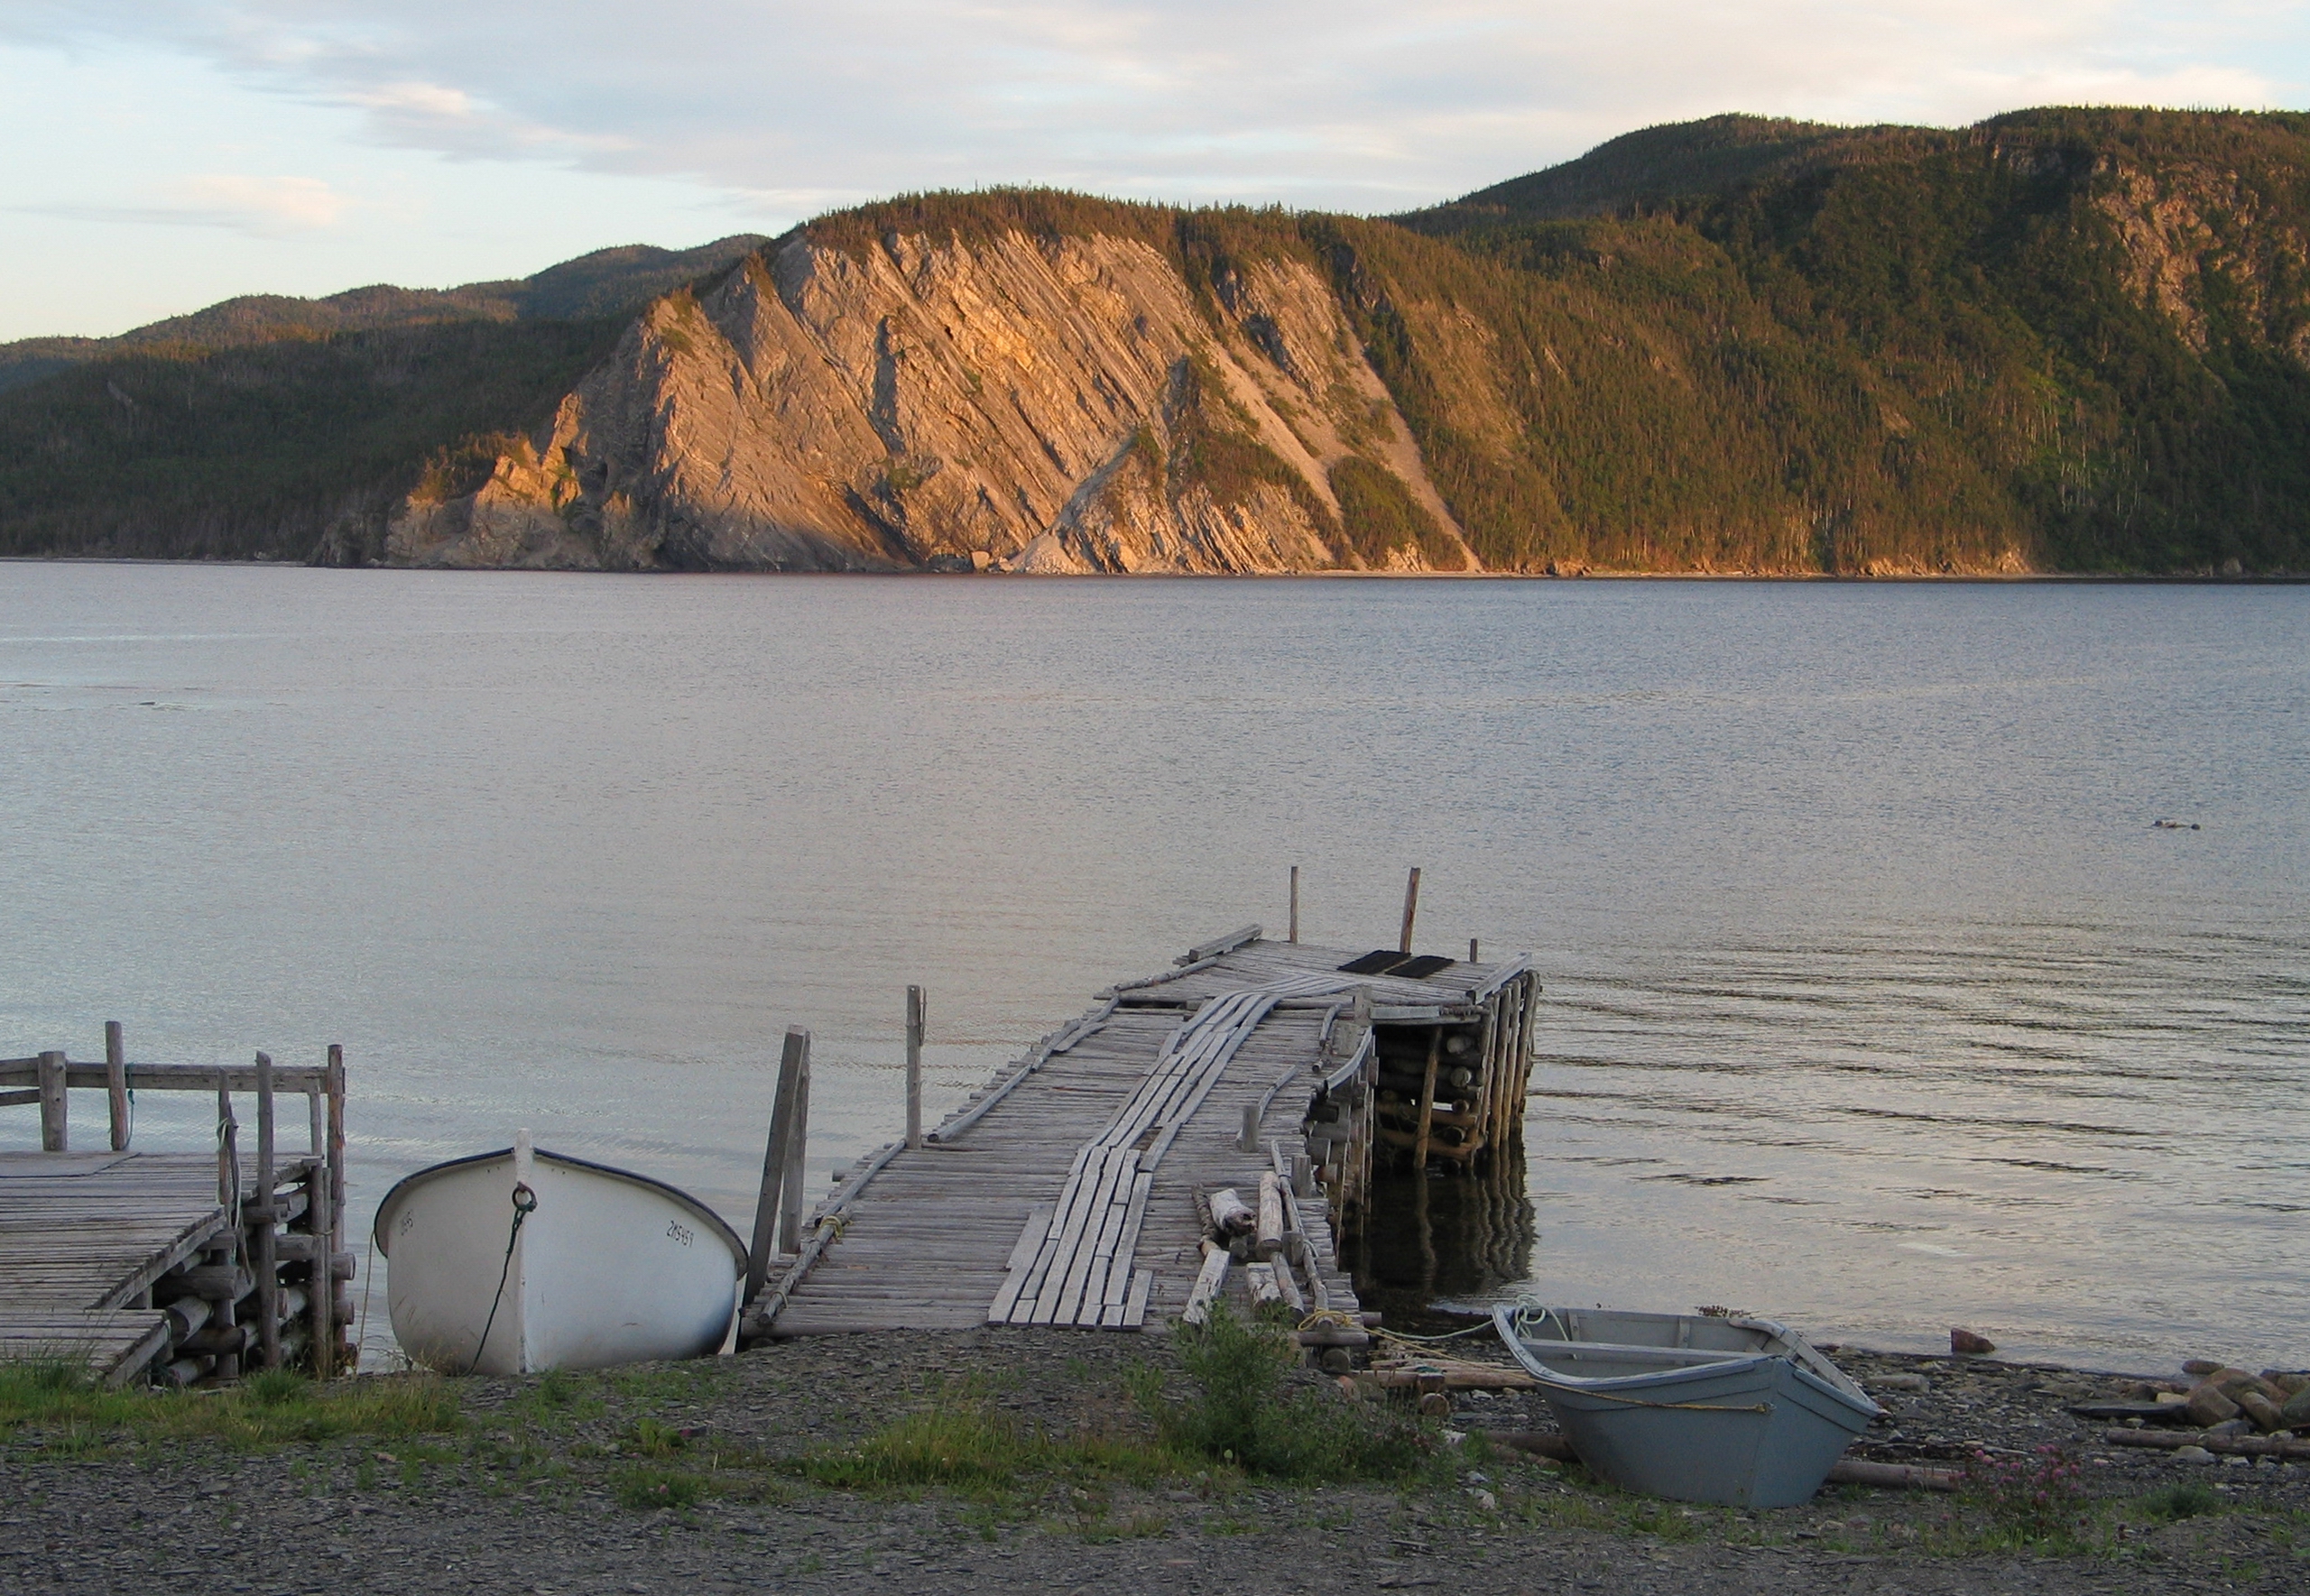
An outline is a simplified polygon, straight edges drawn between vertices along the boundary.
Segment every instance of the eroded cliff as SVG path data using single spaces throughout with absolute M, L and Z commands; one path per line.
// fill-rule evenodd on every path
M 472 491 L 420 491 L 393 521 L 387 556 L 398 564 L 818 570 L 1003 567 L 1033 572 L 1279 572 L 1331 567 L 1460 568 L 1473 562 L 1403 423 L 1330 287 L 1307 262 L 1278 258 L 1232 265 L 1199 290 L 1168 253 L 1135 236 L 1030 235 L 1015 228 L 980 240 L 893 233 L 857 249 L 794 234 L 704 292 L 662 299 L 633 325 L 610 360 L 578 385 L 542 437 L 511 441 Z M 1394 543 L 1357 549 L 1348 530 L 1376 481 L 1378 494 L 1416 508 Z

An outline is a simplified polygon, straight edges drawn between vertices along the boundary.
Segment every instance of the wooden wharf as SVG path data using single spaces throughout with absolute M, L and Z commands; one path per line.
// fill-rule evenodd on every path
M 268 1368 L 300 1362 L 324 1376 L 349 1368 L 351 1253 L 343 1248 L 345 1066 L 337 1047 L 323 1066 L 276 1069 L 262 1053 L 249 1067 L 128 1063 L 117 1025 L 107 1025 L 105 1063 L 75 1063 L 60 1052 L 0 1062 L 0 1106 L 41 1106 L 42 1150 L 0 1152 L 0 1359 L 73 1362 L 112 1386 L 145 1375 L 176 1385 L 237 1377 L 244 1361 Z M 155 1090 L 212 1092 L 219 1103 L 215 1152 L 133 1151 L 134 1093 Z M 108 1148 L 74 1152 L 69 1144 L 70 1089 L 104 1090 L 109 1104 Z M 276 1100 L 283 1093 L 306 1096 L 310 1145 L 300 1154 L 276 1147 Z M 256 1095 L 255 1146 L 245 1149 L 231 1095 L 237 1090 Z
M 1488 964 L 1398 951 L 1363 954 L 1264 938 L 1256 926 L 1188 950 L 1172 971 L 1105 991 L 1095 1008 L 1042 1040 L 916 1145 L 895 1142 L 860 1162 L 789 1240 L 745 1315 L 744 1339 L 901 1328 L 957 1329 L 990 1324 L 1130 1331 L 1197 1315 L 1217 1295 L 1248 1313 L 1273 1305 L 1311 1347 L 1361 1345 L 1368 1337 L 1338 1241 L 1362 1217 L 1375 1162 L 1419 1160 L 1465 1169 L 1520 1132 L 1538 985 L 1524 960 Z M 1239 1238 L 1219 1212 L 1240 1203 Z

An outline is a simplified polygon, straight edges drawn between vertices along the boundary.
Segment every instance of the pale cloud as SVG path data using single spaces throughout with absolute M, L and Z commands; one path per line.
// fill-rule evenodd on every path
M 492 158 L 583 157 L 634 149 L 635 140 L 620 134 L 586 132 L 529 120 L 457 88 L 425 81 L 393 81 L 371 88 L 349 87 L 339 90 L 338 98 L 368 113 L 375 130 L 389 142 L 469 157 Z
M 235 174 L 198 174 L 182 181 L 178 203 L 184 216 L 202 217 L 212 225 L 234 226 L 261 235 L 335 226 L 343 214 L 346 203 L 324 180 L 297 176 L 258 177 Z
M 2259 0 L 1758 0 L 1740 7 L 1637 0 L 1603 8 L 1586 0 L 1049 0 L 961 5 L 917 0 L 565 0 L 547 14 L 523 0 L 116 0 L 95 13 L 0 0 L 0 36 L 163 38 L 269 90 L 356 108 L 377 143 L 470 159 L 549 161 L 603 172 L 694 180 L 735 195 L 852 198 L 920 187 L 1032 180 L 1111 192 L 1392 208 L 1533 169 L 1632 127 L 1732 108 L 1838 120 L 1955 123 L 2045 100 L 2263 105 L 2304 92 L 2302 8 Z
M 336 226 L 346 213 L 346 201 L 327 182 L 308 177 L 231 174 L 194 174 L 177 180 L 144 203 L 51 202 L 13 206 L 17 212 L 77 220 L 152 226 L 222 228 L 261 238 L 277 238 Z

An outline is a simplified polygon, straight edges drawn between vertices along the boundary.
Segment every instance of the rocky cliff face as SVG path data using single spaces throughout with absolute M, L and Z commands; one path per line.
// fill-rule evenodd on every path
M 1000 567 L 1034 572 L 1277 572 L 1364 566 L 1459 568 L 1474 563 L 1334 294 L 1310 266 L 1289 260 L 1226 266 L 1199 292 L 1170 257 L 1138 239 L 1107 235 L 1031 237 L 1016 230 L 976 241 L 892 234 L 853 252 L 794 234 L 703 293 L 661 300 L 563 402 L 548 434 L 511 445 L 472 492 L 413 494 L 393 521 L 386 553 L 394 563 L 458 567 L 875 570 Z M 1409 500 L 1429 524 L 1391 546 L 1359 552 L 1345 535 L 1335 480 L 1344 466 Z

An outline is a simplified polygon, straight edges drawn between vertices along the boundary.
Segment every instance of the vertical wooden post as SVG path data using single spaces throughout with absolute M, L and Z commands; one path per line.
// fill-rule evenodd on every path
M 1484 1008 L 1476 1057 L 1477 1080 L 1472 1095 L 1479 1115 L 1476 1134 L 1488 1144 L 1497 1139 L 1500 1093 L 1496 1056 L 1498 1051 L 1497 998 Z
M 778 1216 L 785 1183 L 786 1151 L 790 1121 L 809 1043 L 809 1033 L 799 1028 L 790 1028 L 784 1041 L 751 1242 L 745 1297 L 751 1302 L 766 1282 L 770 1258 L 776 1250 Z
M 1421 872 L 1419 867 L 1411 867 L 1409 875 L 1402 918 L 1400 943 L 1400 953 L 1408 955 L 1411 953 Z
M 340 1303 L 336 1295 L 339 1289 L 336 1259 L 346 1248 L 344 1230 L 346 1198 L 346 1080 L 342 1045 L 331 1044 L 328 1049 L 326 1098 L 328 1182 L 329 1227 L 327 1238 L 328 1258 L 322 1285 L 331 1296 L 331 1316 L 341 1343 L 352 1326 L 349 1277 L 343 1284 L 346 1296 Z M 358 1349 L 354 1348 L 352 1366 L 357 1367 Z
M 921 1056 L 927 1025 L 927 1007 L 923 987 L 910 984 L 907 990 L 906 1038 L 906 1147 L 918 1151 L 924 1146 L 921 1098 Z
M 237 1162 L 237 1125 L 233 1112 L 227 1073 L 220 1069 L 217 1077 L 217 1150 L 219 1202 L 232 1220 L 224 1233 L 223 1262 L 229 1274 L 237 1268 L 242 1255 L 239 1205 L 239 1178 Z M 211 1323 L 222 1330 L 235 1329 L 237 1324 L 237 1305 L 229 1288 L 216 1302 Z M 238 1350 L 217 1354 L 214 1373 L 219 1382 L 237 1380 L 242 1364 Z
M 40 1097 L 42 1151 L 61 1153 L 68 1150 L 67 1056 L 60 1051 L 43 1051 L 38 1057 L 37 1082 Z
M 1435 1093 L 1443 1032 L 1440 1026 L 1432 1029 L 1420 1096 L 1418 1122 L 1412 1167 L 1415 1176 L 1424 1173 L 1428 1160 L 1435 1102 Z
M 219 1204 L 230 1209 L 236 1206 L 237 1180 L 235 1166 L 236 1155 L 236 1123 L 234 1118 L 230 1092 L 224 1071 L 218 1071 L 217 1105 L 217 1185 Z
M 807 1204 L 806 1198 L 808 1123 L 811 1076 L 808 1034 L 805 1031 L 792 1119 L 790 1122 L 780 1208 L 780 1232 L 781 1250 L 798 1253 L 803 1242 L 802 1231 Z
M 114 1151 L 125 1151 L 130 1144 L 129 1106 L 123 1030 L 120 1022 L 108 1020 L 105 1025 L 106 1074 L 110 1121 L 110 1145 Z
M 1261 1120 L 1259 1110 L 1256 1104 L 1247 1103 L 1243 1106 L 1241 1126 L 1238 1141 L 1239 1151 L 1254 1154 L 1259 1149 Z
M 269 1370 L 281 1367 L 278 1309 L 275 1114 L 273 1065 L 268 1054 L 261 1051 L 254 1056 L 258 1104 L 258 1152 L 254 1205 L 245 1212 L 245 1217 L 254 1228 L 254 1269 L 263 1366 Z
M 323 1086 L 317 1084 L 307 1088 L 309 1128 L 309 1153 L 315 1160 L 326 1161 L 326 1135 Z
M 316 1251 L 308 1278 L 308 1322 L 312 1374 L 316 1379 L 328 1379 L 334 1376 L 337 1348 L 335 1343 L 333 1260 L 329 1242 L 332 1225 L 328 1194 L 328 1173 L 325 1161 L 316 1161 L 309 1170 L 304 1182 L 307 1196 L 307 1229 Z
M 1480 962 L 1480 944 L 1478 938 L 1471 937 L 1469 946 L 1468 963 L 1474 964 Z
M 1289 867 L 1289 941 L 1295 944 L 1299 940 L 1299 887 L 1300 867 L 1296 864 Z

